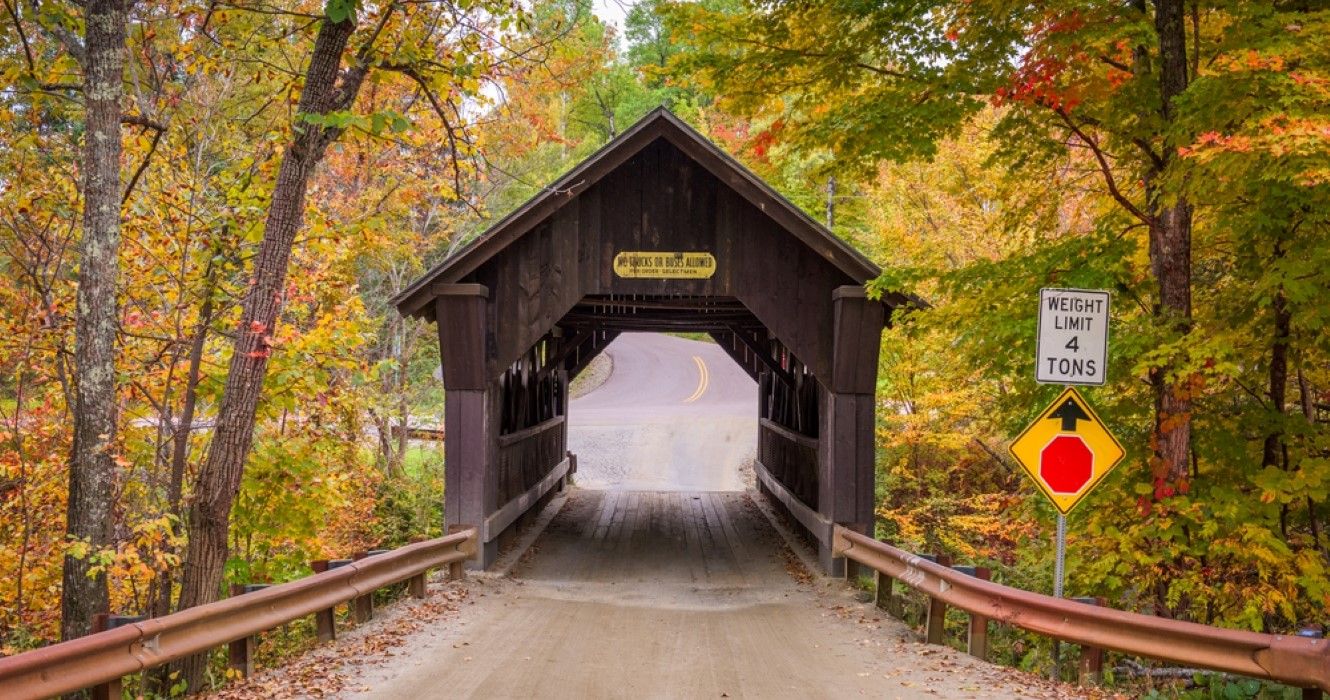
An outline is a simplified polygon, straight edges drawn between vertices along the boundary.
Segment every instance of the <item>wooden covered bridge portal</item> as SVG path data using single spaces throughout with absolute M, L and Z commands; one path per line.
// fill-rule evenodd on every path
M 869 300 L 864 285 L 879 269 L 669 112 L 659 108 L 409 287 L 394 302 L 401 313 L 437 322 L 445 393 L 445 518 L 449 526 L 464 523 L 480 526 L 479 566 L 488 567 L 496 558 L 500 537 L 566 478 L 567 384 L 622 331 L 707 332 L 759 384 L 758 472 L 760 489 L 788 512 L 818 542 L 823 566 L 837 568 L 830 549 L 833 523 L 868 532 L 874 517 L 874 400 L 880 332 L 903 297 Z

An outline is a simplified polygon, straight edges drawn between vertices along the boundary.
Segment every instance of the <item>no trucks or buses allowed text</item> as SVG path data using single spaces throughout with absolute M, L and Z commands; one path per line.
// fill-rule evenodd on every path
M 1106 376 L 1110 292 L 1103 290 L 1041 288 L 1038 336 L 1038 349 L 1036 379 L 1039 383 L 1073 385 L 1104 385 Z

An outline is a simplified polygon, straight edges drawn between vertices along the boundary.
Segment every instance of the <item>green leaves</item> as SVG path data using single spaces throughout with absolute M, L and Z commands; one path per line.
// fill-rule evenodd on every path
M 348 110 L 320 114 L 304 113 L 299 118 L 301 122 L 317 126 L 342 130 L 357 129 L 376 136 L 388 133 L 402 133 L 411 129 L 411 122 L 402 114 L 394 110 L 384 110 L 363 114 Z
M 360 4 L 359 0 L 327 0 L 325 7 L 325 15 L 329 21 L 335 24 L 354 19 Z

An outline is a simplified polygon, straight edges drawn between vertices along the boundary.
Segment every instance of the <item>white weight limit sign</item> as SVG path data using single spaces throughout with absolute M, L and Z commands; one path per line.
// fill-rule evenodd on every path
M 1106 379 L 1110 293 L 1104 290 L 1045 288 L 1040 290 L 1040 302 L 1036 378 L 1039 383 L 1071 385 L 1103 385 Z

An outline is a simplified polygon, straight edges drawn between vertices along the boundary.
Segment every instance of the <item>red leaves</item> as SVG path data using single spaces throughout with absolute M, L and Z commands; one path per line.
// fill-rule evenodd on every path
M 1027 41 L 1031 47 L 1023 56 L 1021 64 L 1005 87 L 997 90 L 992 101 L 995 106 L 1011 103 L 1022 103 L 1062 111 L 1074 110 L 1083 100 L 1081 90 L 1065 76 L 1069 67 L 1087 63 L 1092 59 L 1072 36 L 1087 25 L 1086 18 L 1077 11 L 1066 14 L 1052 13 L 1033 28 Z M 1130 78 L 1131 74 L 1124 71 L 1110 70 L 1108 78 L 1110 85 L 1115 89 Z
M 1228 136 L 1215 131 L 1207 131 L 1198 136 L 1193 145 L 1189 147 L 1178 147 L 1178 154 L 1181 158 L 1193 156 L 1204 150 L 1211 150 L 1243 153 L 1251 151 L 1254 145 L 1251 138 L 1241 134 Z M 1267 132 L 1277 136 L 1282 134 L 1285 127 L 1280 125 L 1275 120 L 1265 125 Z
M 759 159 L 765 161 L 770 148 L 776 141 L 777 136 L 784 128 L 785 124 L 783 120 L 777 119 L 771 126 L 759 133 L 753 138 L 751 146 L 754 155 Z
M 1086 25 L 1086 21 L 1079 11 L 1074 11 L 1070 13 L 1054 15 L 1054 16 L 1035 28 L 1034 34 L 1047 36 L 1057 34 L 1070 33 L 1080 30 Z
M 1081 103 L 1081 99 L 1074 89 L 1059 84 L 1059 78 L 1068 66 L 1067 62 L 1057 57 L 1051 56 L 1033 57 L 1033 50 L 1013 76 L 1009 85 L 998 89 L 993 100 L 995 106 L 1011 103 L 1023 103 L 1046 107 L 1056 110 L 1071 110 Z
M 1152 497 L 1155 502 L 1159 502 L 1177 495 L 1186 495 L 1190 490 L 1190 483 L 1185 479 L 1181 479 L 1175 482 L 1171 482 L 1162 477 L 1156 477 L 1153 482 L 1153 488 Z M 1146 496 L 1141 496 L 1138 502 L 1138 508 L 1140 503 L 1146 500 Z
M 1119 88 L 1133 77 L 1132 73 L 1114 68 L 1109 68 L 1105 76 L 1111 88 L 1115 90 Z

